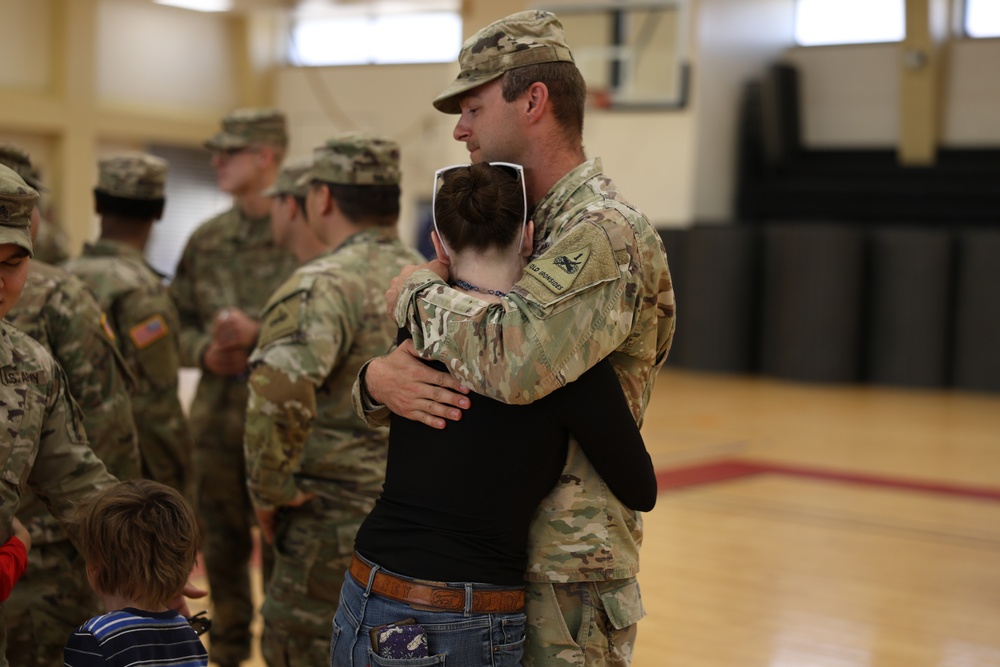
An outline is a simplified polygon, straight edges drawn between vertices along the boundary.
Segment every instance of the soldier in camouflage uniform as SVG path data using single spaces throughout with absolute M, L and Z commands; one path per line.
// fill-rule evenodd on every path
M 268 298 L 297 266 L 293 255 L 274 243 L 269 220 L 270 201 L 260 193 L 276 179 L 287 142 L 284 115 L 268 109 L 241 109 L 230 114 L 222 120 L 222 130 L 207 142 L 220 189 L 234 196 L 234 207 L 200 226 L 188 240 L 169 290 L 181 317 L 180 347 L 182 365 L 201 368 L 202 374 L 190 412 L 190 421 L 195 440 L 196 504 L 204 529 L 203 551 L 214 610 L 210 659 L 223 667 L 236 665 L 249 657 L 253 611 L 248 564 L 252 550 L 253 511 L 247 495 L 243 443 L 247 398 L 247 362 L 260 328 L 256 317 Z M 265 582 L 269 573 L 270 548 L 263 548 Z
M 587 160 L 581 144 L 585 87 L 557 18 L 547 11 L 528 11 L 509 16 L 480 31 L 462 46 L 459 77 L 433 102 L 439 110 L 460 115 L 453 137 L 467 145 L 472 161 L 506 161 L 524 165 L 535 227 L 536 255 L 503 303 L 469 310 L 463 295 L 445 285 L 446 270 L 433 263 L 403 273 L 387 295 L 394 318 L 413 332 L 413 348 L 402 347 L 364 368 L 355 392 L 356 405 L 374 421 L 384 418 L 386 405 L 395 412 L 441 428 L 468 399 L 450 391 L 455 379 L 412 368 L 411 354 L 446 362 L 456 377 L 477 392 L 511 403 L 528 403 L 579 377 L 599 360 L 610 355 L 634 416 L 640 424 L 657 371 L 666 359 L 674 329 L 674 296 L 663 245 L 648 219 L 622 198 L 596 158 Z M 602 481 L 574 443 L 561 482 L 540 506 L 529 537 L 528 630 L 524 664 L 529 667 L 630 664 L 638 622 L 644 615 L 636 578 L 642 519 L 604 491 Z
M 339 601 L 339 591 L 350 562 L 356 530 L 372 508 L 384 482 L 388 433 L 386 428 L 370 428 L 354 413 L 350 391 L 361 364 L 391 347 L 397 329 L 385 314 L 385 289 L 403 266 L 422 259 L 398 240 L 395 227 L 399 210 L 399 152 L 396 142 L 354 134 L 334 137 L 315 151 L 315 164 L 299 181 L 309 185 L 307 200 L 308 224 L 331 250 L 299 268 L 271 298 L 264 312 L 260 339 L 251 359 L 250 398 L 247 415 L 246 444 L 248 486 L 264 535 L 274 536 L 276 564 L 262 610 L 264 658 L 271 667 L 327 667 L 330 663 L 331 624 Z
M 138 477 L 140 473 L 136 434 L 129 395 L 129 375 L 102 310 L 81 280 L 58 268 L 33 259 L 20 299 L 5 318 L 43 345 L 58 361 L 68 377 L 68 390 L 83 411 L 83 426 L 95 451 L 111 473 L 124 480 Z M 38 499 L 26 494 L 16 515 L 31 531 L 34 547 L 29 555 L 29 567 L 5 605 L 11 655 L 20 655 L 17 665 L 61 665 L 66 635 L 101 609 L 87 582 L 81 558 L 58 523 Z M 22 172 L 31 174 L 29 157 L 21 150 L 6 145 L 0 152 L 0 161 Z M 38 207 L 33 213 L 32 233 L 38 226 Z
M 271 199 L 271 218 L 272 232 L 276 243 L 288 249 L 296 258 L 300 264 L 309 262 L 330 249 L 310 226 L 305 213 L 306 200 L 309 188 L 308 183 L 298 184 L 303 176 L 312 166 L 313 162 L 312 158 L 304 158 L 287 164 L 281 168 L 277 181 L 273 186 L 265 190 L 263 194 Z
M 3 461 L 3 482 L 0 486 L 0 544 L 10 538 L 13 515 L 29 488 L 59 521 L 66 520 L 74 505 L 94 491 L 117 483 L 88 446 L 79 409 L 68 395 L 66 375 L 42 345 L 3 319 L 17 301 L 27 276 L 32 245 L 29 228 L 38 194 L 10 169 L 0 164 L 0 424 L 0 457 Z M 0 618 L 0 667 L 7 667 L 7 654 L 17 665 L 29 663 L 38 647 L 32 645 L 7 648 L 5 622 Z M 24 582 L 23 578 L 15 589 L 17 594 Z M 33 604 L 42 605 L 47 601 L 35 600 Z
M 138 432 L 143 477 L 168 485 L 191 497 L 192 473 L 191 453 L 193 441 L 178 395 L 179 347 L 178 341 L 179 317 L 161 276 L 148 265 L 143 255 L 153 224 L 162 216 L 167 163 L 160 158 L 140 153 L 114 155 L 99 161 L 99 180 L 95 191 L 96 209 L 101 218 L 101 239 L 93 244 L 86 244 L 82 256 L 67 263 L 64 268 L 81 278 L 94 293 L 105 312 L 136 383 L 131 396 L 133 414 Z

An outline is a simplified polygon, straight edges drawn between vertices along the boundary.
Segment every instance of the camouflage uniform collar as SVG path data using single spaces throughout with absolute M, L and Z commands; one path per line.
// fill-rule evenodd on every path
M 234 206 L 232 210 L 235 211 L 238 220 L 237 231 L 237 236 L 241 238 L 246 238 L 260 234 L 260 230 L 266 230 L 267 236 L 271 237 L 270 217 L 270 213 L 266 213 L 261 216 L 251 216 L 246 213 L 238 206 Z
M 86 256 L 96 257 L 119 256 L 130 256 L 137 257 L 144 260 L 144 255 L 135 248 L 123 242 L 110 239 L 100 239 L 93 243 L 85 243 L 83 254 Z
M 547 238 L 552 233 L 552 229 L 556 216 L 565 209 L 566 204 L 581 185 L 587 181 L 603 174 L 603 165 L 600 156 L 588 159 L 562 177 L 536 204 L 531 218 L 535 225 L 535 240 L 537 249 L 539 241 Z
M 350 246 L 366 243 L 378 243 L 390 241 L 396 239 L 395 227 L 375 227 L 362 230 L 353 234 L 346 239 L 336 248 L 331 251 L 331 253 L 336 253 Z

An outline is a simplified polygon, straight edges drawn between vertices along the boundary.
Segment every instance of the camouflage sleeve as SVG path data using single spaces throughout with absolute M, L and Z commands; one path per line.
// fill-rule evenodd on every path
M 602 226 L 580 223 L 527 266 L 524 276 L 500 304 L 491 304 L 452 289 L 429 271 L 416 271 L 404 285 L 394 311 L 396 321 L 410 330 L 416 350 L 425 358 L 443 361 L 454 375 L 474 391 L 514 405 L 529 403 L 572 381 L 618 347 L 629 333 L 633 315 L 639 306 L 638 271 L 624 247 L 613 246 Z
M 254 504 L 262 508 L 274 508 L 293 498 L 297 489 L 293 474 L 298 468 L 316 413 L 316 392 L 330 374 L 345 350 L 350 348 L 354 328 L 345 314 L 351 312 L 335 289 L 323 289 L 323 299 L 314 299 L 308 287 L 287 286 L 280 289 L 265 312 L 257 349 L 252 354 L 244 445 L 246 457 L 248 488 Z
M 356 414 L 370 427 L 389 427 L 391 413 L 387 407 L 374 401 L 368 392 L 365 382 L 365 375 L 369 365 L 374 359 L 366 362 L 359 371 L 352 389 L 352 400 Z
M 178 395 L 179 352 L 178 347 L 178 318 L 175 307 L 163 288 L 158 285 L 154 288 L 135 289 L 119 299 L 111 309 L 121 340 L 121 348 L 134 369 L 137 384 L 132 396 L 132 407 L 138 433 L 144 474 L 150 478 L 165 483 L 183 492 L 188 487 L 192 461 L 193 438 Z
M 128 384 L 129 372 L 116 346 L 114 334 L 98 304 L 83 283 L 74 277 L 67 277 L 44 306 L 43 315 L 49 326 L 53 352 L 66 374 L 70 394 L 83 411 L 83 424 L 94 451 L 112 473 L 123 479 L 133 479 L 141 476 L 136 431 L 132 415 Z
M 92 493 L 117 483 L 117 479 L 109 474 L 101 460 L 97 457 L 88 445 L 79 410 L 66 392 L 66 378 L 59 367 L 55 366 L 55 378 L 39 442 L 38 453 L 27 479 L 28 486 L 38 496 L 74 539 L 76 535 L 72 525 L 67 524 L 68 517 L 75 505 Z
M 169 288 L 170 295 L 177 309 L 180 320 L 179 340 L 181 365 L 186 367 L 201 368 L 202 358 L 211 341 L 210 334 L 203 327 L 197 306 L 195 283 L 194 251 L 190 241 L 184 250 Z

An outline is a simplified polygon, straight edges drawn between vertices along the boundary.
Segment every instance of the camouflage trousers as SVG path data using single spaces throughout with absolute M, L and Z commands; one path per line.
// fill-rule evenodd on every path
M 212 627 L 209 634 L 210 659 L 222 666 L 235 665 L 249 658 L 252 635 L 250 627 L 254 612 L 249 567 L 253 546 L 251 530 L 256 524 L 246 487 L 243 450 L 209 450 L 198 449 L 195 456 L 197 481 L 197 508 L 204 535 L 202 548 L 212 603 Z M 270 546 L 261 542 L 262 574 L 265 585 L 269 578 L 273 558 Z
M 286 507 L 279 511 L 276 528 L 274 572 L 267 588 L 262 613 L 264 619 L 263 654 L 269 667 L 329 667 L 332 624 L 339 602 L 341 587 L 350 564 L 355 537 L 366 512 L 331 506 L 332 502 L 317 498 L 300 507 Z
M 7 657 L 13 667 L 63 667 L 63 649 L 68 637 L 76 628 L 104 611 L 99 600 L 88 584 L 84 561 L 70 542 L 65 540 L 54 543 L 34 545 L 29 554 L 28 568 L 4 604 L 8 633 Z
M 594 582 L 550 583 L 527 582 L 526 612 L 528 619 L 523 667 L 628 667 L 632 661 L 638 621 L 645 615 L 637 582 L 634 577 L 630 579 Z

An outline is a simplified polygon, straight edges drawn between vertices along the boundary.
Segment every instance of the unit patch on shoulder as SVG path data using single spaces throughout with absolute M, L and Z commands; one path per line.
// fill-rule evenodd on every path
M 146 348 L 166 336 L 169 332 L 167 325 L 162 316 L 158 314 L 145 320 L 136 326 L 129 330 L 129 337 L 137 349 L 141 350 Z
M 115 334 L 110 325 L 106 313 L 102 312 L 101 319 L 101 325 L 104 332 L 110 341 L 115 342 L 116 338 Z
M 258 345 L 262 346 L 279 339 L 290 335 L 298 331 L 300 326 L 301 295 L 295 294 L 292 298 L 286 299 L 271 309 L 266 315 L 260 331 Z
M 569 289 L 586 264 L 590 256 L 590 247 L 585 247 L 569 253 L 557 256 L 551 259 L 540 259 L 530 262 L 525 271 L 547 286 L 550 290 L 558 294 L 562 294 Z

